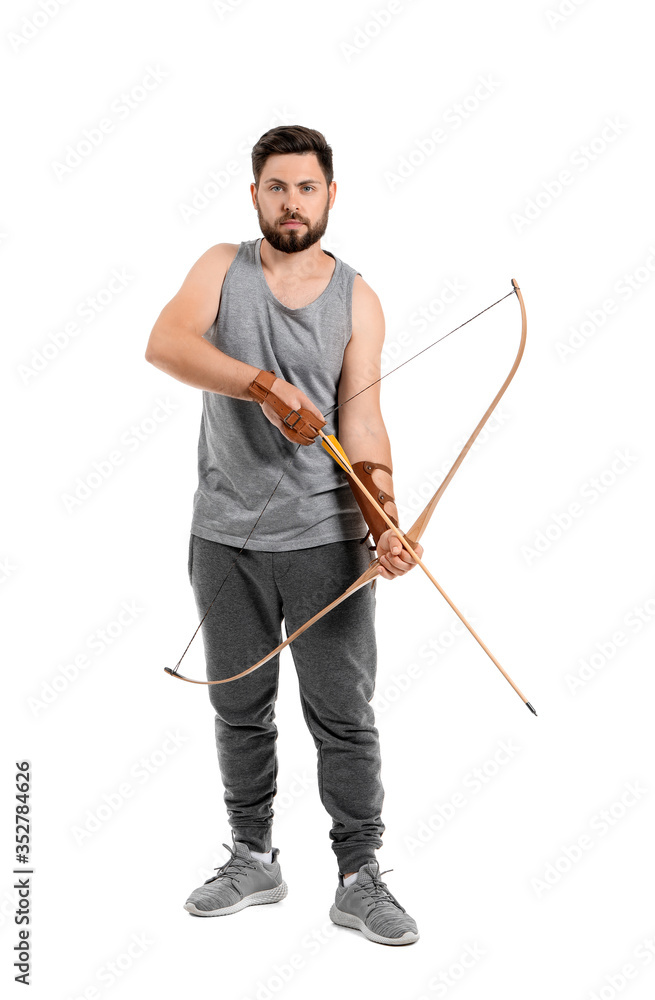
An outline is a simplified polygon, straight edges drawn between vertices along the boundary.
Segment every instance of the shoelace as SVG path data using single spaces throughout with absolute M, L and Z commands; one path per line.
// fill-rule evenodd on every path
M 381 881 L 381 876 L 394 869 L 389 869 L 380 873 L 376 876 L 368 872 L 368 879 L 363 883 L 356 882 L 351 886 L 355 892 L 359 891 L 367 893 L 373 897 L 373 901 L 369 909 L 374 909 L 376 906 L 390 902 L 397 906 L 402 912 L 406 912 L 405 909 L 391 893 L 388 889 L 387 884 Z
M 221 866 L 216 867 L 217 875 L 210 877 L 204 884 L 212 882 L 219 878 L 224 878 L 236 888 L 235 880 L 237 876 L 243 874 L 245 869 L 250 868 L 256 868 L 256 861 L 236 856 L 236 851 L 223 842 L 223 846 L 229 851 L 231 856 L 229 860 Z M 230 872 L 228 868 L 236 869 Z

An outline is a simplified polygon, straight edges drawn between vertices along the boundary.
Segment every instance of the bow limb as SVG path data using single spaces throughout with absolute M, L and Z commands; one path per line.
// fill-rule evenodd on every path
M 440 486 L 405 536 L 412 544 L 416 544 L 424 532 L 437 504 L 456 472 L 513 378 L 523 354 L 527 329 L 525 309 L 520 289 L 516 281 L 512 278 L 512 285 L 520 304 L 522 316 L 522 326 L 521 341 L 516 359 L 508 376 L 457 458 Z M 163 668 L 168 674 L 190 683 L 209 685 L 229 682 L 240 678 L 257 669 L 271 659 L 304 631 L 344 600 L 379 575 L 379 562 L 375 558 L 362 576 L 356 581 L 338 598 L 319 612 L 264 658 L 257 663 L 238 674 L 226 679 L 214 681 L 198 680 L 179 674 L 176 668 Z M 487 652 L 491 655 L 479 638 L 462 618 L 465 624 Z M 272 493 L 259 516 L 260 518 L 273 495 Z M 257 524 L 258 520 L 251 530 L 249 538 Z M 444 594 L 447 601 L 452 604 L 449 598 Z M 496 664 L 503 673 L 501 665 Z M 197 631 L 204 620 L 203 617 Z M 181 658 L 185 655 L 186 649 Z
M 379 574 L 379 564 L 376 558 L 371 563 L 365 572 L 338 597 L 301 626 L 283 642 L 254 665 L 228 678 L 210 681 L 193 679 L 182 675 L 170 668 L 164 668 L 165 672 L 181 680 L 196 684 L 207 685 L 223 684 L 239 679 L 254 671 L 268 662 L 312 625 L 350 596 L 376 578 Z
M 440 499 L 494 410 L 511 382 L 517 370 L 523 355 L 526 341 L 527 329 L 527 321 L 525 307 L 521 292 L 516 280 L 512 278 L 512 284 L 520 305 L 522 322 L 521 339 L 516 357 L 508 375 L 489 406 L 462 449 L 439 487 L 413 525 L 406 533 L 406 538 L 415 543 L 419 541 L 429 522 Z
M 413 544 L 393 522 L 389 516 L 357 476 L 342 447 L 334 436 L 327 436 L 319 429 L 319 435 L 325 448 L 338 464 L 346 468 L 364 494 L 382 517 L 413 559 L 420 567 L 491 660 L 533 714 L 537 715 L 534 708 L 481 639 L 477 633 L 448 596 L 422 560 L 414 550 Z

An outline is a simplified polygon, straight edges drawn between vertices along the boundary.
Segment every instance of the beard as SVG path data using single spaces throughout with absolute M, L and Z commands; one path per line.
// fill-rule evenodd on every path
M 327 200 L 325 209 L 321 217 L 312 226 L 296 212 L 289 216 L 284 217 L 272 224 L 263 218 L 258 201 L 256 206 L 260 228 L 264 237 L 274 249 L 289 254 L 304 251 L 320 240 L 326 232 L 328 220 L 329 209 Z M 282 222 L 296 220 L 305 223 L 305 232 L 301 235 L 299 230 L 286 230 L 280 227 Z

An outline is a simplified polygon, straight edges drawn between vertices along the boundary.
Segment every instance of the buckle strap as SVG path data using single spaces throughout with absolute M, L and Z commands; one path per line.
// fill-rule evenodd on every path
M 260 404 L 265 401 L 269 393 L 274 382 L 278 376 L 273 370 L 260 370 L 248 387 L 249 394 Z
M 393 475 L 392 469 L 385 465 L 381 463 L 376 463 L 368 461 L 362 463 L 363 470 L 367 472 L 370 476 L 374 469 L 381 469 L 387 473 L 391 476 Z
M 290 409 L 289 405 L 283 402 L 272 389 L 273 382 L 279 377 L 274 371 L 261 370 L 247 388 L 249 393 L 254 400 L 261 404 L 266 401 L 273 409 L 296 439 L 302 443 L 309 443 L 313 441 L 326 422 L 321 420 L 311 411 L 304 407 L 299 407 L 298 410 Z
M 388 529 L 388 525 L 361 490 L 351 475 L 346 472 L 351 488 L 363 516 L 368 526 L 369 530 L 366 537 L 371 534 L 375 548 L 382 533 Z M 395 502 L 394 496 L 387 494 L 376 485 L 372 478 L 373 469 L 379 468 L 391 475 L 392 471 L 385 464 L 368 461 L 361 461 L 351 465 L 359 480 L 365 481 L 367 476 L 370 481 L 365 483 L 370 492 L 382 506 L 388 501 Z M 399 527 L 397 519 L 391 515 L 389 515 L 394 524 Z

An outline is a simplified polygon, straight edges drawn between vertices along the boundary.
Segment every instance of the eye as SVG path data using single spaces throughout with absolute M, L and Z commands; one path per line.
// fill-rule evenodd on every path
M 311 185 L 306 185 L 304 186 L 305 190 L 314 190 L 313 186 Z

